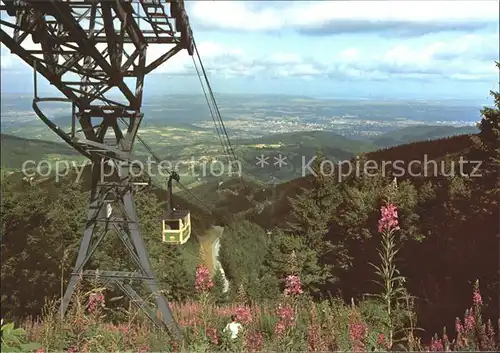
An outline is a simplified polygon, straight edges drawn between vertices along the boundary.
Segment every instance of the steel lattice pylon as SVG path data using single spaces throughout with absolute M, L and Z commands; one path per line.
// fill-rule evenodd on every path
M 180 333 L 166 300 L 159 290 L 140 231 L 132 196 L 132 183 L 129 168 L 134 141 L 143 116 L 141 112 L 144 77 L 183 49 L 193 56 L 193 36 L 182 0 L 175 1 L 144 0 L 137 2 L 120 0 L 96 1 L 83 0 L 25 1 L 4 1 L 0 9 L 2 15 L 0 37 L 1 42 L 59 90 L 67 98 L 63 99 L 41 99 L 37 97 L 35 83 L 35 97 L 33 107 L 38 116 L 55 132 L 68 143 L 92 161 L 92 187 L 87 219 L 76 263 L 61 305 L 62 314 L 66 311 L 79 276 L 98 276 L 106 282 L 116 285 L 156 323 L 171 328 L 176 336 Z M 139 270 L 135 272 L 84 270 L 87 264 L 101 241 L 109 230 L 114 230 L 123 242 Z M 71 132 L 65 132 L 48 119 L 39 107 L 39 101 L 72 101 L 73 107 Z M 128 282 L 132 280 L 143 282 L 155 296 L 160 318 L 150 310 L 145 308 L 146 303 Z M 146 56 L 147 44 L 165 44 L 164 53 L 147 65 Z M 102 165 L 111 159 L 121 161 L 120 166 L 113 177 L 103 177 Z M 108 96 L 111 90 L 117 90 L 123 99 L 117 100 Z M 136 81 L 134 90 L 125 82 L 132 79 Z M 79 137 L 76 127 L 78 122 L 84 134 Z M 125 121 L 127 128 L 123 129 L 119 126 L 119 121 Z M 29 45 L 25 44 L 29 37 L 33 42 Z M 71 75 L 80 77 L 72 81 Z

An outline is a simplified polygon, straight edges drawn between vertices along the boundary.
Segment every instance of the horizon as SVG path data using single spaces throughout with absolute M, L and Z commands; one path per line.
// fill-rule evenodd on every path
M 294 98 L 301 99 L 324 100 L 329 100 L 348 101 L 352 100 L 383 101 L 385 100 L 390 101 L 411 101 L 420 100 L 429 102 L 436 101 L 467 101 L 476 100 L 472 98 L 467 99 L 450 97 L 430 98 L 403 98 L 399 97 L 389 98 L 379 97 L 347 96 L 349 97 L 336 96 L 297 94 L 275 93 L 247 93 L 237 92 L 239 93 L 220 91 L 214 91 L 214 95 L 232 96 L 243 97 L 247 96 L 266 97 L 270 96 L 273 97 Z M 200 96 L 204 93 L 170 92 L 168 93 L 157 93 L 149 94 L 147 97 L 155 98 L 169 96 Z M 22 94 L 22 97 L 33 95 L 33 91 L 24 90 L 26 91 L 12 91 L 4 92 L 0 91 L 0 95 L 12 96 Z M 117 96 L 112 94 L 111 94 L 111 96 Z
M 214 91 L 215 98 L 227 96 L 242 97 L 264 97 L 285 98 L 306 99 L 322 101 L 352 101 L 379 102 L 386 101 L 390 103 L 420 102 L 424 103 L 437 104 L 443 103 L 461 106 L 491 106 L 494 102 L 490 95 L 487 99 L 471 98 L 459 98 L 451 97 L 429 98 L 407 98 L 395 97 L 391 98 L 379 97 L 357 97 L 353 96 L 347 97 L 340 97 L 318 96 L 294 94 L 272 93 L 246 93 L 220 92 Z M 187 93 L 176 92 L 172 93 L 160 93 L 145 95 L 143 99 L 146 105 L 148 100 L 166 97 L 172 97 L 193 96 L 200 97 L 204 93 Z M 13 96 L 17 98 L 33 98 L 33 91 L 26 90 L 17 92 L 6 92 L 0 91 L 0 96 L 8 97 Z M 38 91 L 39 96 L 50 92 Z M 62 97 L 62 94 L 56 95 Z

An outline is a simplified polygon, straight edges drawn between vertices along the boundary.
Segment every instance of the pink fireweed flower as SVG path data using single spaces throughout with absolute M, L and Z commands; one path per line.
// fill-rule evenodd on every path
M 282 335 L 286 330 L 287 327 L 286 326 L 282 321 L 279 321 L 275 326 L 275 334 L 278 336 Z
M 478 306 L 482 305 L 482 301 L 481 292 L 480 294 L 479 288 L 475 288 L 473 294 L 473 301 L 474 305 Z
M 459 318 L 457 317 L 455 321 L 455 329 L 457 334 L 461 334 L 462 333 L 464 329 Z
M 247 335 L 245 339 L 245 344 L 248 351 L 249 352 L 257 352 L 262 350 L 263 346 L 263 334 L 260 332 L 255 331 L 257 332 L 252 332 Z
M 495 349 L 496 338 L 495 335 L 495 331 L 493 328 L 493 326 L 491 320 L 489 319 L 486 325 L 486 346 L 487 350 L 489 350 L 494 351 Z
M 290 275 L 285 278 L 285 288 L 284 292 L 285 296 L 294 295 L 298 295 L 303 293 L 303 291 L 301 287 L 301 281 L 299 276 L 294 275 Z
M 279 304 L 277 311 L 277 315 L 280 320 L 286 322 L 293 322 L 295 319 L 295 313 L 293 309 L 290 305 L 286 304 L 285 305 L 281 304 Z
M 383 231 L 398 230 L 400 229 L 399 224 L 398 217 L 398 213 L 395 205 L 389 203 L 389 205 L 381 207 L 381 217 L 378 223 L 378 230 L 381 234 Z
M 431 352 L 432 351 L 443 352 L 444 350 L 444 346 L 442 341 L 436 336 L 431 339 L 431 343 L 429 348 Z
M 308 352 L 322 351 L 322 344 L 323 344 L 321 332 L 322 329 L 320 325 L 310 324 L 308 328 L 307 335 Z
M 244 305 L 238 305 L 234 311 L 237 317 L 239 322 L 243 324 L 247 324 L 252 322 L 252 315 L 251 311 L 249 307 Z
M 295 314 L 294 310 L 290 305 L 286 304 L 279 304 L 276 314 L 279 320 L 275 327 L 275 334 L 279 335 L 283 334 L 287 329 L 293 326 L 295 319 Z
M 361 319 L 359 313 L 353 310 L 349 315 L 349 338 L 353 351 L 358 352 L 365 350 L 365 340 L 367 336 L 367 327 L 365 323 Z
M 203 266 L 199 266 L 196 268 L 195 283 L 195 287 L 198 292 L 208 292 L 214 285 L 214 284 L 211 279 L 210 273 L 207 267 Z
M 385 344 L 385 335 L 383 333 L 379 333 L 377 341 L 377 345 L 380 346 L 384 346 Z
M 171 352 L 173 353 L 177 353 L 179 350 L 179 345 L 178 341 L 174 340 L 170 340 L 169 343 L 172 348 L 171 347 Z
M 217 345 L 218 343 L 218 339 L 217 330 L 214 328 L 209 328 L 206 330 L 206 334 L 212 344 Z
M 472 312 L 468 310 L 467 309 L 464 319 L 464 324 L 465 330 L 470 331 L 474 329 L 476 325 L 476 321 L 474 316 Z
M 105 306 L 104 297 L 102 293 L 98 292 L 99 293 L 94 293 L 90 294 L 89 299 L 88 306 L 88 310 L 92 313 L 96 311 L 98 307 L 103 307 Z
M 356 342 L 363 341 L 365 337 L 366 333 L 366 326 L 362 323 L 351 323 L 349 326 L 349 336 L 352 342 Z

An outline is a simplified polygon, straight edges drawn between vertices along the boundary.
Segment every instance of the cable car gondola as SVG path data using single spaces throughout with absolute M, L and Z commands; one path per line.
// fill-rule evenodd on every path
M 184 244 L 189 240 L 191 233 L 191 229 L 190 212 L 186 210 L 182 210 L 174 209 L 172 199 L 173 194 L 172 189 L 172 180 L 179 182 L 180 177 L 176 172 L 172 172 L 168 180 L 167 186 L 168 194 L 167 212 L 163 218 L 162 225 L 163 225 L 162 240 L 165 243 L 180 245 Z

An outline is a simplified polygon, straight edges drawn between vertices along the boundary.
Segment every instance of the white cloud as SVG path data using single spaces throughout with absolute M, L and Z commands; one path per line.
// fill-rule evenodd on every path
M 247 77 L 256 76 L 282 78 L 287 77 L 330 77 L 334 79 L 388 79 L 392 78 L 413 79 L 449 78 L 459 80 L 477 80 L 488 79 L 495 75 L 494 58 L 486 60 L 486 53 L 493 57 L 498 51 L 498 44 L 490 37 L 467 35 L 448 42 L 435 42 L 425 46 L 415 47 L 408 44 L 395 46 L 384 52 L 374 53 L 359 47 L 347 48 L 335 54 L 327 61 L 321 61 L 291 52 L 280 52 L 258 55 L 253 52 L 246 52 L 240 48 L 232 48 L 216 42 L 200 42 L 198 48 L 206 70 L 209 74 L 219 77 Z M 182 51 L 157 69 L 156 73 L 176 75 L 191 75 L 195 74 L 192 58 Z M 2 51 L 2 70 L 20 68 L 20 60 L 9 54 L 4 58 L 5 51 Z M 148 50 L 148 62 L 152 62 L 167 50 L 159 45 L 153 45 Z
M 289 28 L 312 34 L 323 34 L 385 30 L 393 31 L 399 28 L 409 35 L 436 32 L 445 30 L 452 31 L 480 28 L 487 23 L 498 24 L 499 3 L 494 1 L 479 1 L 326 1 L 288 2 L 279 7 L 263 2 L 257 4 L 247 1 L 199 1 L 191 5 L 188 11 L 194 25 L 199 25 L 203 28 L 252 31 L 271 31 Z
M 498 39 L 496 35 L 464 35 L 453 41 L 432 43 L 425 46 L 416 47 L 413 42 L 406 41 L 385 51 L 375 52 L 366 50 L 362 43 L 332 54 L 328 60 L 307 57 L 283 48 L 271 48 L 274 52 L 258 54 L 254 51 L 246 51 L 241 48 L 228 46 L 215 41 L 198 43 L 198 47 L 206 69 L 210 74 L 222 77 L 316 77 L 321 76 L 339 79 L 387 79 L 393 77 L 414 79 L 418 78 L 447 77 L 458 80 L 489 79 L 496 72 L 492 61 L 498 57 Z M 392 2 L 388 1 L 381 2 L 369 1 L 362 4 L 358 2 L 327 2 L 311 3 L 301 2 L 265 8 L 269 4 L 263 1 L 258 4 L 262 9 L 254 8 L 247 2 L 203 2 L 194 3 L 189 12 L 189 16 L 196 18 L 202 15 L 208 21 L 215 21 L 224 25 L 252 30 L 318 23 L 334 18 L 342 19 L 353 18 L 369 20 L 379 17 L 388 19 L 415 21 L 492 18 L 491 6 L 493 2 L 427 1 Z M 183 50 L 157 69 L 155 73 L 178 75 L 191 75 L 195 73 L 191 57 Z M 28 67 L 2 46 L 1 70 L 17 70 Z M 169 46 L 152 44 L 148 48 L 148 64 L 169 50 Z M 40 45 L 32 42 L 28 37 L 23 44 L 28 49 L 40 49 Z M 428 10 L 428 3 L 432 3 L 433 11 Z M 126 44 L 126 49 L 132 48 L 132 44 Z M 389 12 L 386 3 L 390 3 Z M 103 43 L 99 48 L 105 48 Z
M 6 69 L 10 69 L 16 66 L 16 58 L 11 54 L 10 54 L 8 50 L 4 49 L 3 45 L 1 48 L 0 65 L 0 66 L 2 70 Z
M 263 77 L 329 77 L 341 79 L 389 79 L 393 78 L 410 79 L 438 79 L 447 78 L 461 80 L 477 80 L 490 79 L 496 73 L 493 61 L 498 50 L 498 44 L 492 36 L 488 37 L 473 35 L 465 35 L 452 41 L 431 43 L 425 46 L 416 47 L 409 44 L 395 46 L 384 52 L 374 53 L 359 47 L 352 47 L 335 54 L 327 62 L 290 52 L 279 52 L 266 55 L 258 55 L 253 52 L 246 52 L 239 48 L 230 48 L 213 43 L 203 43 L 200 47 L 200 53 L 207 71 L 214 75 L 227 77 L 236 76 L 246 77 L 259 75 Z M 165 64 L 166 71 L 173 74 L 193 74 L 191 58 L 182 52 L 176 59 L 176 65 Z

